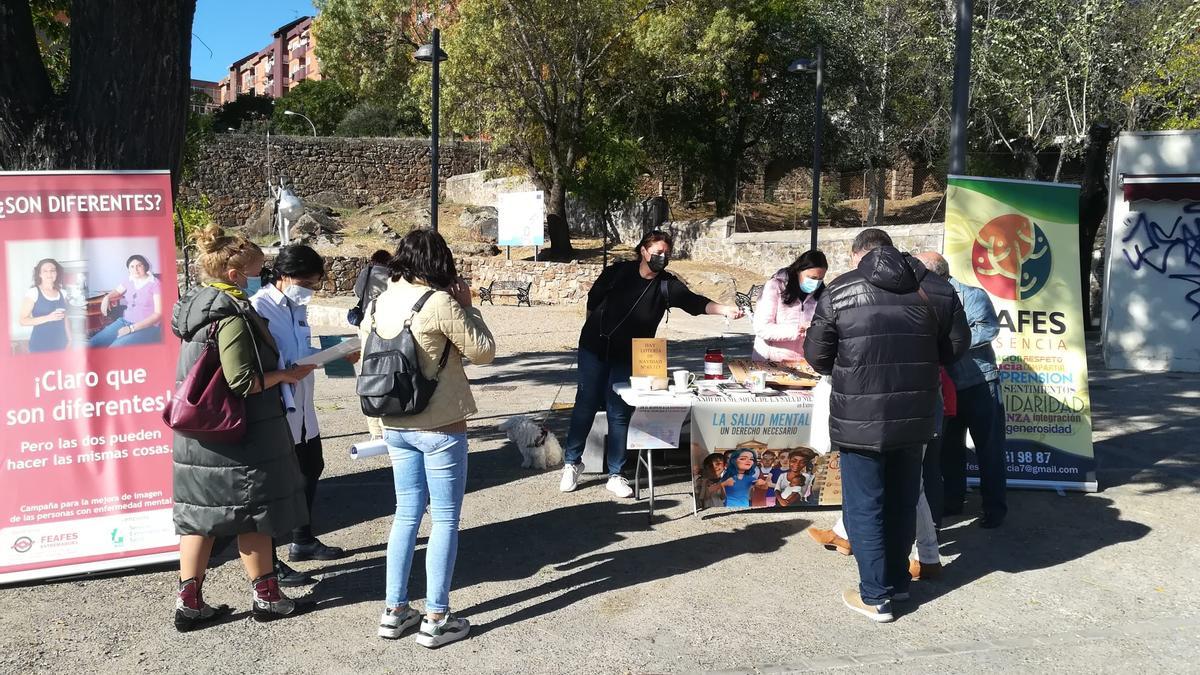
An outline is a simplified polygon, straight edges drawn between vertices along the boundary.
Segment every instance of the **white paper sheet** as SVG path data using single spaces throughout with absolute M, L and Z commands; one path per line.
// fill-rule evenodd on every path
M 332 347 L 303 358 L 296 361 L 297 364 L 304 365 L 312 364 L 318 366 L 323 366 L 328 363 L 345 357 L 359 350 L 361 342 L 359 338 L 355 337 L 343 341 Z

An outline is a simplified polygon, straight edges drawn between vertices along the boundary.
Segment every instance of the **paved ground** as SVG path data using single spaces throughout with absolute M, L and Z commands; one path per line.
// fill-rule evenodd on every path
M 1092 385 L 1102 493 L 1014 492 L 1005 528 L 988 532 L 963 519 L 942 532 L 945 580 L 916 584 L 910 608 L 891 625 L 873 625 L 841 607 L 838 593 L 857 580 L 852 561 L 814 546 L 802 530 L 812 523 L 830 526 L 835 513 L 738 514 L 698 520 L 690 515 L 686 481 L 667 482 L 653 526 L 640 503 L 611 501 L 597 479 L 570 496 L 557 493 L 557 473 L 528 472 L 494 426 L 514 413 L 544 414 L 554 402 L 573 400 L 572 353 L 581 317 L 577 308 L 484 308 L 501 346 L 495 365 L 470 368 L 482 412 L 472 425 L 471 467 L 452 604 L 475 624 L 473 639 L 430 653 L 407 638 L 392 643 L 373 636 L 383 591 L 384 551 L 392 507 L 390 468 L 381 457 L 352 463 L 344 450 L 364 435 L 349 380 L 318 382 L 328 468 L 318 499 L 317 524 L 324 540 L 354 552 L 343 562 L 296 564 L 324 579 L 313 591 L 321 610 L 304 618 L 262 626 L 247 620 L 248 593 L 240 565 L 225 556 L 211 573 L 205 595 L 239 610 L 228 623 L 180 636 L 170 626 L 174 569 L 163 567 L 117 575 L 0 589 L 0 672 L 202 672 L 689 672 L 706 671 L 781 672 L 849 668 L 880 672 L 1193 672 L 1200 653 L 1200 614 L 1191 594 L 1200 582 L 1200 551 L 1195 514 L 1200 513 L 1199 376 L 1107 372 L 1093 359 Z M 661 334 L 671 338 L 671 364 L 694 367 L 725 324 L 676 312 Z M 728 354 L 747 353 L 748 338 L 734 333 L 723 341 Z M 423 589 L 421 554 L 413 570 L 416 589 Z M 550 420 L 563 439 L 565 418 L 560 412 Z

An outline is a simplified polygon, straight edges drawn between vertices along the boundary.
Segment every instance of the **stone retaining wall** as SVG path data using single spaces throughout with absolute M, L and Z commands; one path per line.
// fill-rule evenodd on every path
M 531 283 L 530 295 L 534 304 L 573 304 L 585 302 L 587 294 L 601 270 L 601 265 L 570 263 L 559 263 L 506 260 L 502 257 L 488 258 L 472 257 L 455 260 L 460 275 L 467 278 L 473 290 L 497 280 Z M 326 276 L 318 292 L 318 296 L 352 296 L 358 273 L 368 262 L 367 258 L 326 256 L 325 261 Z M 183 262 L 177 260 L 177 278 L 180 288 L 184 287 Z M 192 280 L 195 284 L 198 277 L 193 266 Z M 507 299 L 499 299 L 500 304 L 513 302 Z M 267 266 L 274 260 L 268 255 Z
M 668 224 L 676 234 L 676 248 L 678 256 L 700 261 L 728 264 L 755 271 L 768 276 L 789 263 L 809 248 L 810 234 L 808 230 L 756 233 L 734 233 L 729 225 L 732 219 L 714 219 L 710 220 Z M 935 224 L 884 227 L 900 250 L 915 252 L 925 250 L 941 251 L 944 226 L 941 222 Z M 818 233 L 820 248 L 829 259 L 832 274 L 836 275 L 849 269 L 850 247 L 860 228 L 821 228 Z
M 302 200 L 320 197 L 321 202 L 333 206 L 360 207 L 397 199 L 404 199 L 428 195 L 430 178 L 429 141 L 424 139 L 312 137 L 270 136 L 270 174 L 277 181 L 280 176 L 286 177 Z M 183 197 L 193 198 L 203 194 L 209 198 L 211 215 L 222 225 L 240 225 L 257 212 L 267 197 L 267 138 L 242 134 L 217 134 L 203 150 L 194 175 L 181 186 Z M 490 156 L 487 147 L 477 142 L 459 142 L 443 140 L 440 147 L 439 164 L 440 187 L 451 176 L 476 171 L 487 166 Z
M 514 281 L 531 284 L 530 297 L 535 304 L 581 304 L 586 302 L 587 294 L 602 268 L 596 264 L 532 262 L 528 261 L 512 261 L 501 258 L 469 258 L 457 261 L 459 273 L 469 278 L 473 289 L 486 286 L 494 280 Z M 511 298 L 496 299 L 497 303 L 515 303 Z

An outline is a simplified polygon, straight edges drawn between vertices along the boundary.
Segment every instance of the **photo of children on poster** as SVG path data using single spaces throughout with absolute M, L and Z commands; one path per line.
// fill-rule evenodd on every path
M 160 416 L 174 388 L 178 341 L 162 332 L 178 296 L 169 173 L 161 172 L 48 172 L 44 173 L 0 173 L 0 368 L 5 374 L 0 465 L 0 583 L 170 559 L 177 543 L 171 520 L 171 435 Z
M 811 398 L 801 393 L 783 401 L 745 403 L 725 401 L 697 403 L 692 409 L 691 462 L 696 511 L 720 508 L 741 509 L 837 506 L 841 505 L 841 483 L 837 451 L 822 456 L 806 445 L 811 424 Z

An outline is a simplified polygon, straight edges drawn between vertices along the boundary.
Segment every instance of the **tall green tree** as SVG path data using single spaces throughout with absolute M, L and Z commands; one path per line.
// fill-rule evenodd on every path
M 1195 0 L 1162 0 L 1140 8 L 1137 18 L 1137 34 L 1148 36 L 1143 54 L 1139 60 L 1123 99 L 1128 111 L 1125 122 L 1130 128 L 1167 129 L 1200 129 L 1200 28 L 1200 3 Z
M 927 159 L 940 155 L 945 148 L 950 84 L 949 29 L 952 19 L 945 14 L 943 2 L 913 2 L 909 0 L 849 0 L 823 7 L 819 15 L 831 46 L 828 52 L 831 113 L 831 124 L 843 141 L 839 160 L 844 164 L 867 169 L 868 206 L 865 225 L 876 226 L 884 210 L 887 171 L 903 156 Z
M 986 0 L 976 5 L 976 32 L 973 46 L 972 111 L 982 139 L 995 149 L 1005 150 L 1020 161 L 1024 178 L 1038 178 L 1038 152 L 1059 147 L 1063 159 L 1079 154 L 1086 145 L 1087 132 L 1095 122 L 1123 118 L 1121 96 L 1139 60 L 1140 46 L 1127 29 L 1137 7 L 1126 0 Z
M 786 73 L 787 66 L 797 57 L 812 53 L 820 31 L 811 20 L 816 3 L 805 0 L 682 0 L 670 3 L 640 20 L 636 33 L 636 69 L 625 87 L 634 93 L 628 103 L 631 126 L 645 139 L 657 164 L 688 167 L 700 174 L 701 190 L 713 198 L 720 215 L 732 211 L 739 179 L 752 164 L 773 156 L 797 155 L 810 149 L 813 81 Z
M 318 136 L 328 136 L 333 135 L 341 121 L 357 102 L 355 97 L 334 80 L 306 80 L 299 83 L 275 102 L 272 117 L 273 126 L 279 133 L 297 135 L 309 135 L 312 129 L 308 122 L 296 115 L 286 115 L 289 110 L 303 115 L 311 120 Z
M 375 102 L 395 102 L 408 96 L 405 85 L 420 64 L 413 60 L 414 51 L 427 41 L 434 24 L 444 29 L 455 21 L 457 3 L 452 0 L 314 0 L 318 15 L 314 22 L 316 49 L 322 64 L 322 72 L 359 98 Z
M 566 213 L 566 191 L 579 177 L 589 131 L 604 126 L 615 101 L 600 96 L 602 92 L 612 92 L 628 78 L 631 32 L 641 19 L 658 7 L 657 1 L 632 0 L 462 0 L 459 21 L 445 31 L 445 46 L 451 57 L 444 65 L 444 111 L 457 130 L 487 133 L 498 147 L 506 148 L 539 187 L 547 193 L 547 222 L 553 254 L 565 256 L 572 252 Z M 416 81 L 427 87 L 424 72 Z

